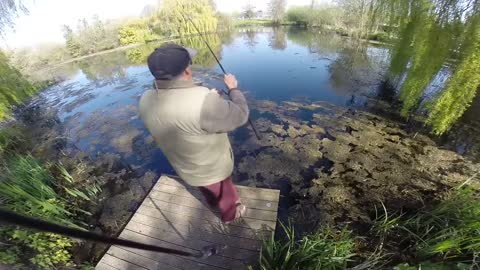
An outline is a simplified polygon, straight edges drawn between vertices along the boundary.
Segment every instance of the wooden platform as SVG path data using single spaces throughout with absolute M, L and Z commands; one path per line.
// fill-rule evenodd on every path
M 279 190 L 274 190 L 237 186 L 241 198 L 247 207 L 247 212 L 241 223 L 233 225 L 225 225 L 220 222 L 217 211 L 212 209 L 208 206 L 199 190 L 188 186 L 181 181 L 172 177 L 162 176 L 136 212 L 120 235 L 120 238 L 156 245 L 188 251 L 200 251 L 202 247 L 214 244 L 220 244 L 223 248 L 220 253 L 205 260 L 170 255 L 116 246 L 111 246 L 95 268 L 101 270 L 126 269 L 173 269 L 233 269 L 237 270 L 246 269 L 250 265 L 254 266 L 258 264 L 259 253 L 263 238 L 271 237 L 276 225 L 279 195 Z

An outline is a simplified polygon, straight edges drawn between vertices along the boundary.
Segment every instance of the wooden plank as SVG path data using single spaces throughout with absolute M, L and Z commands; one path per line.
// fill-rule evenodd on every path
M 215 213 L 220 213 L 220 211 L 211 209 L 210 207 L 204 204 L 197 199 L 193 198 L 187 199 L 173 195 L 171 196 L 164 196 L 164 193 L 158 194 L 156 192 L 152 192 L 147 196 L 149 197 L 159 204 L 164 205 L 167 207 L 182 206 L 198 209 L 202 211 L 214 212 Z M 250 208 L 247 204 L 247 210 L 244 217 L 249 218 L 253 218 L 257 219 L 264 220 L 276 221 L 277 217 L 277 212 L 254 209 Z
M 198 190 L 190 192 L 190 195 L 182 192 L 178 193 L 168 193 L 156 190 L 152 190 L 150 195 L 161 196 L 166 196 L 165 199 L 167 200 L 171 200 L 170 198 L 182 199 L 190 201 L 199 202 L 205 205 L 208 205 L 205 199 Z M 278 210 L 278 203 L 262 200 L 258 200 L 246 198 L 242 198 L 243 203 L 250 209 L 256 209 L 277 212 Z M 194 192 L 194 194 L 191 193 Z
M 223 231 L 206 230 L 200 227 L 190 225 L 178 224 L 173 224 L 164 220 L 151 217 L 137 213 L 132 217 L 131 222 L 138 223 L 155 228 L 160 231 L 165 231 L 177 234 L 185 238 L 197 238 L 201 240 L 214 243 L 229 242 L 231 246 L 241 248 L 257 251 L 261 249 L 262 241 L 249 238 L 237 237 L 228 233 L 228 232 Z
M 96 270 L 118 270 L 118 268 L 115 268 L 102 262 L 101 260 L 95 267 Z
M 225 247 L 219 255 L 219 256 L 226 257 L 233 259 L 242 260 L 246 260 L 257 255 L 259 251 L 255 250 L 251 250 L 240 248 L 233 246 L 231 241 L 226 241 L 226 239 L 223 239 L 224 241 L 213 243 L 210 241 L 206 241 L 193 237 L 189 237 L 187 238 L 179 236 L 178 234 L 160 230 L 140 223 L 134 222 L 130 222 L 125 229 L 137 233 L 141 234 L 177 245 L 183 247 L 187 247 L 196 250 L 202 250 L 203 247 L 208 246 L 214 244 L 219 244 Z
M 225 268 L 220 268 L 215 266 L 187 259 L 179 256 L 173 255 L 164 254 L 151 251 L 148 251 L 131 248 L 124 248 L 124 249 L 136 254 L 139 256 L 145 257 L 154 260 L 159 261 L 170 266 L 174 269 L 183 269 L 187 270 L 194 269 L 203 269 L 222 270 Z
M 212 222 L 220 222 L 218 217 L 213 213 L 206 211 L 200 211 L 197 209 L 187 207 L 179 206 L 172 207 L 166 208 L 165 206 L 152 201 L 146 200 L 136 211 L 149 212 L 153 215 L 161 215 L 165 212 L 174 213 L 178 214 L 182 216 L 187 220 L 197 219 L 201 219 Z M 276 221 L 267 221 L 249 218 L 243 218 L 240 222 L 231 226 L 237 226 L 246 228 L 250 228 L 256 230 L 275 230 Z
M 278 202 L 279 196 L 275 194 L 271 193 L 262 194 L 261 192 L 256 192 L 255 188 L 249 188 L 245 189 L 239 189 L 238 191 L 240 198 L 247 198 L 251 199 L 267 201 L 273 203 Z M 182 194 L 187 195 L 190 193 L 196 195 L 202 196 L 200 191 L 195 188 L 189 187 L 188 188 L 163 184 L 160 183 L 154 186 L 153 190 L 160 191 L 173 194 Z
M 175 270 L 179 268 L 165 263 L 150 259 L 150 258 L 142 256 L 138 254 L 128 250 L 114 246 L 113 246 L 108 250 L 107 254 L 111 255 L 115 257 L 124 259 L 124 260 L 148 269 L 153 270 L 168 270 L 170 269 Z
M 146 268 L 136 265 L 121 259 L 110 255 L 109 254 L 105 254 L 102 258 L 101 263 L 106 264 L 117 269 L 121 269 L 122 270 L 126 269 L 131 270 L 145 270 Z
M 271 230 L 253 230 L 255 229 L 231 225 L 225 225 L 221 224 L 218 220 L 214 222 L 207 220 L 199 219 L 187 218 L 180 213 L 173 213 L 164 211 L 160 214 L 153 212 L 148 209 L 146 211 L 141 208 L 137 210 L 136 214 L 141 215 L 149 218 L 150 219 L 154 218 L 163 221 L 176 225 L 180 225 L 192 227 L 197 227 L 208 232 L 214 232 L 228 234 L 232 236 L 245 238 L 256 239 L 262 239 L 265 235 L 270 236 Z
M 172 263 L 177 263 L 177 267 L 184 265 L 184 269 L 197 269 L 198 263 L 216 267 L 220 269 L 246 269 L 247 265 L 243 262 L 239 260 L 231 259 L 230 260 L 225 257 L 220 256 L 216 255 L 217 256 L 212 256 L 206 259 L 186 258 L 184 257 L 180 262 L 172 260 L 171 264 Z M 145 235 L 133 232 L 129 230 L 124 230 L 120 236 L 120 238 L 127 239 L 144 243 L 154 245 L 163 246 L 169 248 L 179 249 L 191 252 L 196 252 L 200 251 L 180 246 Z M 139 254 L 144 255 L 152 259 L 154 259 L 159 256 L 161 257 L 170 256 L 165 254 L 155 253 L 150 252 L 146 251 L 138 250 Z
M 226 225 L 219 220 L 219 211 L 208 206 L 202 193 L 196 188 L 187 185 L 180 180 L 162 176 L 148 195 L 119 236 L 121 238 L 154 245 L 197 253 L 204 247 L 214 245 L 222 247 L 219 253 L 206 259 L 179 256 L 124 247 L 112 246 L 98 264 L 96 269 L 103 270 L 121 270 L 170 269 L 175 270 L 186 269 L 206 269 L 210 270 L 241 269 L 247 269 L 248 265 L 256 266 L 258 262 L 259 251 L 262 243 L 260 239 L 271 236 L 275 229 L 278 209 L 279 191 L 237 186 L 240 196 L 247 207 L 246 216 L 238 223 Z

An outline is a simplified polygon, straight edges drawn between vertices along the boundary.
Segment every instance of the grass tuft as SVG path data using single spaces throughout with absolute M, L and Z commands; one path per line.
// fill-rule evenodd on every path
M 287 236 L 285 241 L 276 241 L 273 237 L 265 242 L 261 252 L 260 266 L 262 270 L 297 270 L 323 269 L 328 270 L 341 269 L 345 269 L 351 258 L 355 255 L 354 250 L 355 242 L 350 231 L 346 230 L 337 231 L 330 227 L 326 227 L 313 234 L 305 236 L 298 240 L 296 239 L 294 230 L 291 226 L 285 227 L 282 223 L 282 227 Z

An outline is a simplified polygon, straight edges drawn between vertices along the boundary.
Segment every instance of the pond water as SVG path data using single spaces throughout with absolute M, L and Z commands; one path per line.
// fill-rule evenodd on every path
M 336 35 L 315 33 L 297 29 L 277 28 L 260 28 L 207 38 L 212 43 L 227 71 L 236 75 L 242 89 L 246 92 L 249 100 L 266 100 L 277 101 L 297 100 L 322 101 L 341 106 L 361 105 L 366 95 L 374 94 L 388 59 L 388 49 L 353 41 Z M 150 44 L 133 50 L 119 51 L 94 57 L 61 67 L 51 72 L 64 78 L 63 82 L 48 89 L 41 94 L 42 100 L 48 107 L 56 111 L 59 118 L 76 147 L 94 156 L 100 153 L 114 153 L 122 155 L 130 164 L 160 173 L 174 173 L 161 152 L 150 144 L 146 147 L 143 142 L 152 142 L 137 113 L 137 103 L 142 93 L 152 86 L 152 77 L 143 61 L 148 53 L 160 44 Z M 199 39 L 178 42 L 196 46 L 202 59 L 194 67 L 194 78 L 207 86 L 219 89 L 224 88 L 220 69 L 216 66 Z M 256 116 L 254 109 L 251 116 Z
M 312 32 L 294 28 L 256 28 L 206 37 L 228 72 L 235 74 L 249 101 L 252 119 L 264 137 L 258 142 L 249 126 L 245 126 L 232 133 L 231 137 L 235 158 L 235 180 L 237 184 L 281 189 L 279 217 L 283 223 L 292 218 L 300 231 L 312 230 L 321 223 L 369 222 L 375 204 L 382 201 L 388 209 L 401 211 L 404 207 L 413 209 L 436 196 L 435 192 L 462 183 L 480 170 L 480 166 L 464 159 L 456 153 L 442 149 L 427 136 L 406 131 L 405 121 L 399 121 L 391 105 L 393 93 L 381 88 L 384 74 L 388 67 L 389 55 L 388 48 L 327 33 Z M 48 117 L 30 121 L 30 126 L 39 126 L 39 143 L 49 142 L 55 150 L 54 158 L 70 156 L 87 157 L 92 167 L 88 174 L 102 182 L 103 190 L 99 204 L 91 205 L 94 216 L 87 222 L 97 230 L 114 235 L 119 231 L 142 201 L 146 193 L 160 175 L 175 173 L 148 133 L 138 115 L 138 102 L 143 92 L 152 87 L 153 79 L 145 64 L 147 56 L 160 44 L 151 43 L 138 47 L 116 51 L 84 59 L 46 72 L 44 76 L 63 77 L 62 82 L 45 90 L 28 105 L 25 114 L 38 114 L 35 108 L 46 110 Z M 199 38 L 193 37 L 175 41 L 200 50 L 194 62 L 194 79 L 208 87 L 220 89 L 224 87 L 220 68 Z M 453 132 L 443 138 L 443 145 L 462 154 L 479 148 L 478 136 L 470 136 L 480 127 L 477 123 L 479 98 Z M 90 258 L 100 255 L 103 247 L 90 246 L 84 249 Z M 49 136 L 45 129 L 54 130 Z M 70 164 L 78 164 L 72 157 Z

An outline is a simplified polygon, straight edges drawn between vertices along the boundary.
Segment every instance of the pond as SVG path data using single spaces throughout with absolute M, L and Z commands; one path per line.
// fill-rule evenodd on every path
M 364 96 L 375 92 L 388 58 L 388 50 L 381 47 L 367 46 L 333 34 L 324 35 L 318 40 L 319 35 L 310 32 L 284 29 L 261 28 L 231 34 L 217 49 L 220 58 L 227 71 L 236 75 L 241 87 L 247 94 L 249 100 L 260 100 L 283 101 L 298 99 L 313 101 L 323 101 L 342 106 L 364 103 Z M 62 67 L 55 71 L 64 76 L 64 81 L 42 93 L 47 106 L 55 111 L 77 147 L 92 154 L 100 152 L 111 152 L 121 154 L 132 164 L 144 167 L 160 173 L 174 173 L 159 150 L 148 149 L 148 155 L 134 151 L 133 139 L 148 138 L 148 134 L 137 114 L 137 103 L 142 93 L 152 86 L 152 77 L 146 65 L 130 58 L 131 51 L 121 51 L 99 56 Z M 194 65 L 194 76 L 196 81 L 201 81 L 207 86 L 219 89 L 224 88 L 220 69 L 209 59 L 207 64 Z M 144 48 L 133 49 L 139 51 L 150 51 L 161 44 L 150 44 Z M 195 40 L 194 44 L 202 44 Z
M 372 205 L 381 201 L 388 207 L 395 209 L 406 207 L 414 208 L 435 195 L 434 191 L 460 183 L 480 169 L 477 165 L 451 151 L 440 149 L 437 142 L 422 134 L 409 134 L 404 123 L 399 121 L 387 100 L 394 94 L 379 90 L 390 60 L 388 47 L 375 45 L 329 33 L 312 32 L 294 28 L 256 28 L 206 37 L 228 71 L 236 76 L 249 101 L 252 118 L 263 137 L 259 142 L 247 125 L 230 134 L 236 162 L 235 179 L 238 184 L 281 189 L 280 220 L 284 222 L 293 217 L 301 231 L 312 230 L 321 223 L 355 222 L 360 223 L 368 222 L 372 216 Z M 152 87 L 152 77 L 145 64 L 147 55 L 160 44 L 151 43 L 142 46 L 95 56 L 47 71 L 44 76 L 61 76 L 62 82 L 45 90 L 26 107 L 32 115 L 43 113 L 54 120 L 29 122 L 54 131 L 50 136 L 55 139 L 62 138 L 61 150 L 63 155 L 81 155 L 95 162 L 99 162 L 107 169 L 96 170 L 104 181 L 104 191 L 100 199 L 101 203 L 93 207 L 94 217 L 90 225 L 106 233 L 115 234 L 129 218 L 160 174 L 171 174 L 175 173 L 148 133 L 138 115 L 138 102 L 143 92 Z M 221 71 L 198 36 L 175 41 L 199 50 L 193 66 L 195 80 L 210 88 L 224 89 Z M 461 142 L 445 137 L 445 146 L 467 153 Z M 458 139 L 472 131 L 467 127 Z

